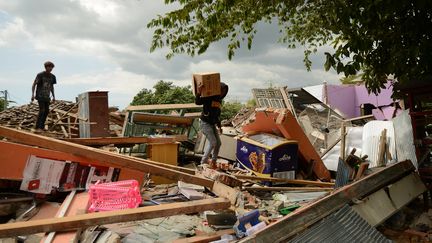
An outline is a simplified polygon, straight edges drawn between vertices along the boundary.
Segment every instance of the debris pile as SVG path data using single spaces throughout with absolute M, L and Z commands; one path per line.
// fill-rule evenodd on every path
M 54 137 L 64 137 L 63 129 L 69 125 L 71 130 L 77 130 L 76 115 L 78 107 L 76 103 L 60 100 L 56 100 L 55 102 L 51 102 L 46 124 L 49 128 L 44 132 L 48 135 Z M 20 130 L 34 131 L 39 109 L 38 104 L 33 102 L 29 104 L 10 108 L 0 112 L 0 125 L 13 128 Z M 67 123 L 69 118 L 69 124 Z
M 38 109 L 34 103 L 0 112 L 0 161 L 8 165 L 8 170 L 0 170 L 0 177 L 5 181 L 19 181 L 21 185 L 1 184 L 3 189 L 21 190 L 17 198 L 3 200 L 7 204 L 23 200 L 28 211 L 9 207 L 9 223 L 0 225 L 0 237 L 13 237 L 27 235 L 51 242 L 211 242 L 268 242 L 279 241 L 308 242 L 313 240 L 335 242 L 339 239 L 357 241 L 374 238 L 383 241 L 390 239 L 429 239 L 431 216 L 430 211 L 411 213 L 423 199 L 427 202 L 427 188 L 417 170 L 425 171 L 417 162 L 409 113 L 404 111 L 392 120 L 363 122 L 368 116 L 347 119 L 302 89 L 289 92 L 283 88 L 270 90 L 254 89 L 258 108 L 245 108 L 225 124 L 221 138 L 220 158 L 213 164 L 199 164 L 201 154 L 206 142 L 197 126 L 199 114 L 190 112 L 201 109 L 194 104 L 176 104 L 129 106 L 123 113 L 112 109 L 107 111 L 112 137 L 77 137 L 82 129 L 91 129 L 95 124 L 94 120 L 80 116 L 80 104 L 58 100 L 52 104 L 46 130 L 42 135 L 32 132 Z M 53 207 L 49 213 L 42 213 L 48 207 Z M 91 126 L 81 128 L 79 123 Z M 40 213 L 31 213 L 36 207 Z M 329 229 L 328 224 L 338 226 Z

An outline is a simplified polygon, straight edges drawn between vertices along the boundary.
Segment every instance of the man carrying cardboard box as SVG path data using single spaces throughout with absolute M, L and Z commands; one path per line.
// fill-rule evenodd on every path
M 201 130 L 206 137 L 208 142 L 201 160 L 201 164 L 209 163 L 211 167 L 216 167 L 216 162 L 221 144 L 221 141 L 219 135 L 222 132 L 221 127 L 220 115 L 221 113 L 221 105 L 223 98 L 228 94 L 228 85 L 222 82 L 220 84 L 220 95 L 209 96 L 203 98 L 201 94 L 203 89 L 203 85 L 201 84 L 197 86 L 195 95 L 196 95 L 195 103 L 198 105 L 203 105 L 203 108 L 200 119 L 200 124 Z M 211 160 L 209 158 L 211 153 Z

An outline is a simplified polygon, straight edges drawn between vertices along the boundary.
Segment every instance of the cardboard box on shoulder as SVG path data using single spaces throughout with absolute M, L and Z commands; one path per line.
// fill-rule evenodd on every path
M 207 97 L 216 95 L 220 95 L 220 73 L 196 73 L 198 74 L 193 74 L 192 87 L 194 95 L 196 94 L 197 88 L 198 86 L 202 85 L 201 97 Z

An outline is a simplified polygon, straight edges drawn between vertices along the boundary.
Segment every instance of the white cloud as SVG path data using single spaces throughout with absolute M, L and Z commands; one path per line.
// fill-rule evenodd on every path
M 43 0 L 34 1 L 16 0 L 12 1 L 0 1 L 0 47 L 17 48 L 20 42 L 39 55 L 43 62 L 48 56 L 92 60 L 98 63 L 105 63 L 109 70 L 101 68 L 93 71 L 78 69 L 79 65 L 65 64 L 56 68 L 55 72 L 61 72 L 58 90 L 68 97 L 79 94 L 68 94 L 72 92 L 80 92 L 96 89 L 110 91 L 110 103 L 124 107 L 130 102 L 135 94 L 143 88 L 150 88 L 159 80 L 171 81 L 178 85 L 190 85 L 193 72 L 214 71 L 220 72 L 223 80 L 229 82 L 230 90 L 228 98 L 244 101 L 250 98 L 252 88 L 272 85 L 279 86 L 297 87 L 321 83 L 325 80 L 331 82 L 338 79 L 334 72 L 323 72 L 321 63 L 316 64 L 312 72 L 307 72 L 302 62 L 304 50 L 298 49 L 292 50 L 276 43 L 278 33 L 277 25 L 259 24 L 260 29 L 254 41 L 251 52 L 243 48 L 237 52 L 232 61 L 227 60 L 226 40 L 212 45 L 204 55 L 193 58 L 183 55 L 176 56 L 169 61 L 165 59 L 166 49 L 158 50 L 153 53 L 148 53 L 153 31 L 146 28 L 147 23 L 156 16 L 176 7 L 177 5 L 164 5 L 162 0 L 144 1 L 128 0 Z M 35 68 L 17 67 L 16 72 L 28 72 L 23 80 L 34 77 Z M 67 87 L 67 91 L 62 91 L 62 86 Z M 313 59 L 323 58 L 319 56 Z
M 10 22 L 5 23 L 0 29 L 0 46 L 5 46 L 18 45 L 22 45 L 26 40 L 30 38 L 30 34 L 25 30 L 23 24 L 23 20 L 19 18 L 15 18 Z

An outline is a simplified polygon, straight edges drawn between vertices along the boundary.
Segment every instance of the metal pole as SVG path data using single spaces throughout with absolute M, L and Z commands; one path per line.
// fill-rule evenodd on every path
M 6 89 L 4 92 L 4 110 L 6 110 L 8 105 L 8 99 L 7 101 L 8 92 Z

